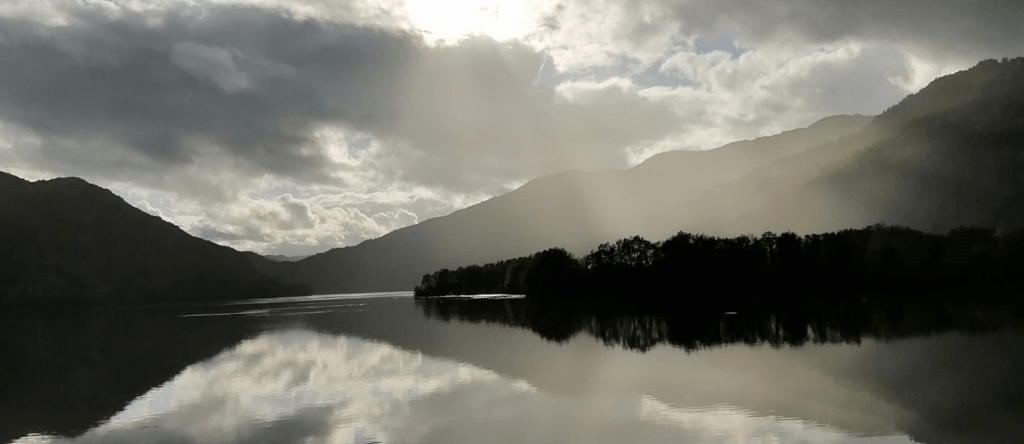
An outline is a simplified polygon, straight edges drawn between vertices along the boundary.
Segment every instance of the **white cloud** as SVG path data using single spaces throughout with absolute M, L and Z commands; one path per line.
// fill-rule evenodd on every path
M 317 194 L 302 198 L 295 197 L 290 193 L 268 198 L 246 196 L 212 209 L 194 203 L 177 202 L 178 213 L 168 218 L 191 233 L 238 249 L 270 254 L 304 255 L 319 252 L 329 248 L 354 245 L 400 228 L 414 224 L 425 218 L 446 214 L 454 209 L 449 200 L 426 192 L 412 190 L 368 193 Z
M 663 56 L 677 40 L 679 24 L 666 19 L 667 10 L 656 2 L 597 0 L 550 3 L 544 10 L 541 26 L 524 40 L 548 51 L 554 59 L 555 66 L 562 71 L 582 70 L 595 66 L 609 66 L 621 63 L 623 59 L 631 60 L 637 67 L 652 63 Z
M 163 212 L 158 208 L 153 207 L 148 201 L 142 200 L 135 204 L 135 207 L 149 214 L 163 218 Z
M 396 229 L 415 224 L 418 222 L 418 216 L 404 209 L 382 213 L 376 213 L 371 218 L 378 226 L 384 228 L 384 233 L 392 231 Z
M 539 5 L 534 1 L 511 0 L 452 0 L 441 2 L 430 0 L 405 0 L 404 11 L 409 17 L 413 27 L 423 31 L 427 40 L 436 44 L 453 44 L 470 35 L 485 35 L 500 41 L 518 39 L 533 31 L 536 26 Z
M 698 54 L 691 51 L 681 51 L 669 57 L 660 67 L 660 71 L 664 73 L 674 75 L 687 80 L 696 84 L 708 84 L 711 79 L 711 70 L 720 65 L 727 63 L 732 59 L 732 55 L 724 51 L 714 51 L 702 54 Z
M 701 54 L 684 50 L 667 58 L 660 68 L 663 73 L 686 79 L 691 83 L 677 87 L 654 87 L 639 91 L 642 95 L 670 105 L 686 124 L 682 130 L 667 138 L 630 146 L 631 162 L 636 163 L 659 152 L 675 149 L 701 150 L 714 148 L 736 140 L 754 138 L 808 125 L 823 117 L 838 114 L 878 114 L 906 95 L 907 80 L 912 76 L 902 52 L 847 41 L 846 43 L 801 50 L 751 49 L 736 57 L 719 50 Z

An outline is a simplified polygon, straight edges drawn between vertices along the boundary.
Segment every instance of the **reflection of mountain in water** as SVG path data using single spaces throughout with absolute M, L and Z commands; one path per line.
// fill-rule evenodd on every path
M 168 380 L 189 363 L 206 359 L 254 332 L 250 320 L 223 318 L 213 322 L 202 319 L 183 319 L 166 312 L 133 310 L 68 310 L 60 312 L 8 311 L 0 316 L 0 384 L 0 440 L 4 443 L 30 432 L 44 431 L 68 435 L 83 431 L 122 409 L 127 401 Z
M 550 341 L 565 342 L 580 333 L 586 333 L 608 345 L 619 345 L 627 349 L 646 351 L 661 343 L 690 350 L 733 344 L 765 344 L 773 346 L 815 344 L 859 343 L 866 338 L 888 340 L 953 331 L 966 332 L 989 332 L 1008 325 L 1022 326 L 1019 314 L 1006 307 L 952 300 L 930 303 L 917 300 L 881 301 L 864 298 L 857 302 L 819 307 L 781 308 L 776 310 L 733 313 L 707 312 L 654 313 L 637 307 L 549 302 L 530 299 L 478 299 L 448 297 L 416 299 L 416 304 L 428 318 L 450 321 L 455 320 L 476 323 L 493 323 L 527 329 Z

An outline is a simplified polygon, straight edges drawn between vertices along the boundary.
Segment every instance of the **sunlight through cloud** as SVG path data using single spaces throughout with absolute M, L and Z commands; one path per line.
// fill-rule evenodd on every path
M 416 28 L 422 30 L 428 40 L 436 43 L 453 44 L 463 37 L 474 35 L 484 35 L 499 41 L 521 38 L 533 31 L 536 25 L 537 8 L 531 1 L 503 0 L 457 0 L 440 2 L 429 0 L 406 0 L 406 8 Z

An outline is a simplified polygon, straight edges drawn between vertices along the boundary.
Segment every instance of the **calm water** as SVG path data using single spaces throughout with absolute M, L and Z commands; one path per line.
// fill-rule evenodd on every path
M 783 317 L 738 313 L 690 318 L 578 312 L 564 307 L 533 306 L 523 300 L 413 300 L 407 293 L 291 299 L 199 307 L 3 315 L 0 344 L 0 442 L 31 443 L 709 443 L 1024 443 L 1024 337 L 1018 327 L 996 328 L 977 319 L 999 318 L 998 313 L 969 316 L 971 323 L 954 316 L 965 310 L 877 312 L 868 309 L 860 316 L 806 314 Z

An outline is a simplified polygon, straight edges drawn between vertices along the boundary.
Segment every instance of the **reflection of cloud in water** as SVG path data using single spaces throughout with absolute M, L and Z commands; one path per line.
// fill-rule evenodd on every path
M 677 409 L 649 397 L 633 396 L 564 397 L 539 391 L 524 381 L 510 380 L 476 366 L 432 358 L 380 343 L 303 331 L 268 333 L 246 341 L 205 362 L 192 365 L 170 381 L 138 398 L 113 418 L 75 439 L 34 436 L 18 439 L 17 444 L 40 443 L 332 443 L 512 443 L 557 442 L 561 443 L 684 442 L 717 443 L 909 443 L 906 437 L 856 438 L 836 429 L 799 420 L 759 416 L 726 406 L 698 409 Z

